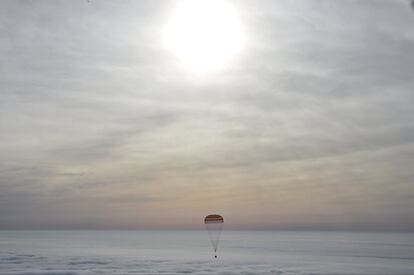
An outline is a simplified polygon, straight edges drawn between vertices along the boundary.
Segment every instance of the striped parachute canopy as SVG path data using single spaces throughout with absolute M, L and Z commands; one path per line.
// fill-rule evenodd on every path
M 206 226 L 207 231 L 215 253 L 217 252 L 221 231 L 223 226 L 224 220 L 222 216 L 217 214 L 212 214 L 205 217 L 204 222 Z M 215 257 L 217 257 L 216 254 Z
M 204 220 L 205 224 L 214 223 L 223 223 L 224 221 L 223 217 L 221 215 L 213 214 L 211 215 L 206 216 Z

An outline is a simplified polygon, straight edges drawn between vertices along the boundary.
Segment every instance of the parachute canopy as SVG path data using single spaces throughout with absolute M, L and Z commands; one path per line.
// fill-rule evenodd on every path
M 221 215 L 213 214 L 211 215 L 206 216 L 204 220 L 205 224 L 212 223 L 223 223 L 224 221 L 223 217 Z

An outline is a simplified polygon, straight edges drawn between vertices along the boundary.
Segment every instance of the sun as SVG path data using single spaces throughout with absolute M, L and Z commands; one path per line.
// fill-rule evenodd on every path
M 184 0 L 179 3 L 173 12 L 164 30 L 163 35 L 164 43 L 167 49 L 173 53 L 184 66 L 196 72 L 205 72 L 220 69 L 231 59 L 241 51 L 244 43 L 244 36 L 241 24 L 237 13 L 234 7 L 223 0 Z

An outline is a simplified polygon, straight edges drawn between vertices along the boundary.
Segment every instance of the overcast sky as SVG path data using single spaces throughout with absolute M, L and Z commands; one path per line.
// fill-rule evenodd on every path
M 219 68 L 200 74 L 185 68 L 162 42 L 162 33 L 177 2 L 171 1 L 0 1 L 0 229 L 123 228 L 202 228 L 204 215 L 217 212 L 224 216 L 227 228 L 276 229 L 404 230 L 414 231 L 414 15 L 408 0 L 234 1 L 230 3 L 237 12 L 245 37 L 244 48 Z

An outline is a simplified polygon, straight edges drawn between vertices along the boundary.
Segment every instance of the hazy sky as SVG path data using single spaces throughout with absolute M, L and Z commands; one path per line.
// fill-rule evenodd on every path
M 274 228 L 380 230 L 414 230 L 414 13 L 407 0 L 230 1 L 244 34 L 244 46 L 220 66 L 204 73 L 191 70 L 163 43 L 163 33 L 178 3 L 173 1 L 0 1 L 0 229 L 74 228 L 202 228 L 204 215 L 221 212 L 228 228 Z

